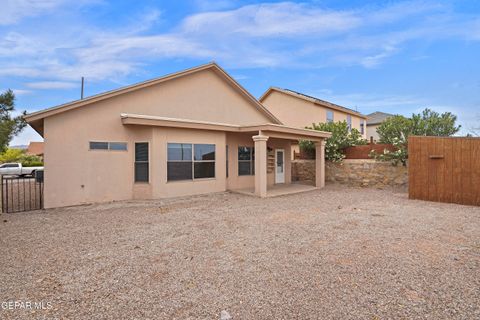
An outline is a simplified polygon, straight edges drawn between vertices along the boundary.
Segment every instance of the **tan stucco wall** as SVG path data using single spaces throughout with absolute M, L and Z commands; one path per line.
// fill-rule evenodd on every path
M 309 127 L 314 123 L 322 123 L 326 122 L 327 110 L 332 110 L 334 113 L 334 122 L 347 120 L 347 113 L 331 109 L 315 104 L 312 102 L 302 99 L 277 91 L 273 91 L 265 97 L 262 103 L 266 108 L 284 124 L 288 126 L 303 128 Z M 360 132 L 360 123 L 366 120 L 355 115 L 351 115 L 352 119 L 352 128 L 357 128 Z M 364 132 L 364 138 L 368 137 Z
M 211 70 L 204 71 L 118 96 L 45 118 L 44 123 L 45 155 L 45 208 L 96 202 L 137 198 L 155 198 L 221 191 L 227 188 L 225 177 L 225 154 L 226 134 L 222 132 L 144 127 L 123 125 L 120 119 L 120 113 L 140 114 L 243 125 L 265 124 L 271 121 L 243 96 L 233 89 Z M 216 144 L 216 179 L 201 181 L 166 182 L 166 142 L 211 143 Z M 150 184 L 134 184 L 134 142 L 149 142 L 150 154 Z M 128 142 L 128 151 L 89 151 L 89 141 Z M 233 167 L 230 172 L 237 174 Z M 233 182 L 233 186 L 240 183 Z
M 379 125 L 371 125 L 367 126 L 367 138 L 369 141 L 372 136 L 374 141 L 379 141 L 379 136 L 376 130 L 378 130 L 377 129 Z
M 254 142 L 251 135 L 243 134 L 231 134 L 227 134 L 227 143 L 229 150 L 229 176 L 227 179 L 227 189 L 232 190 L 238 189 L 253 188 L 255 184 L 254 176 L 238 176 L 238 147 L 241 146 L 254 147 Z M 290 141 L 272 138 L 267 141 L 267 147 L 272 148 L 272 153 L 276 149 L 285 149 L 285 183 L 287 184 L 291 182 L 291 146 Z M 267 185 L 271 185 L 275 184 L 275 175 L 274 171 L 267 174 Z

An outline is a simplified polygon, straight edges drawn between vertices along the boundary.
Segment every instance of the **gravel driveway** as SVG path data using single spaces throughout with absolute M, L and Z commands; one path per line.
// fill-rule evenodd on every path
M 0 298 L 2 302 L 1 319 L 97 319 L 219 319 L 223 309 L 234 319 L 480 319 L 480 208 L 465 206 L 408 200 L 406 194 L 383 190 L 345 188 L 329 186 L 323 190 L 275 198 L 263 199 L 229 193 L 147 202 L 126 202 L 1 215 L 0 232 Z M 7 310 L 10 301 L 43 303 L 44 310 Z

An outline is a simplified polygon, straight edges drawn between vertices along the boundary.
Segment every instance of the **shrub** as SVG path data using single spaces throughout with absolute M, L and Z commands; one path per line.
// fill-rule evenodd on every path
M 351 129 L 349 133 L 347 121 L 342 122 L 336 122 L 312 124 L 312 127 L 306 127 L 307 129 L 311 129 L 321 131 L 331 132 L 332 136 L 326 140 L 325 151 L 325 158 L 330 161 L 337 162 L 342 161 L 345 157 L 343 150 L 348 147 L 358 145 L 368 144 L 366 140 L 362 139 L 360 132 L 356 129 Z M 309 153 L 313 153 L 315 149 L 313 141 L 303 140 L 299 144 L 301 149 L 305 152 Z
M 408 156 L 408 150 L 406 144 L 398 139 L 394 139 L 392 144 L 396 149 L 395 151 L 391 151 L 385 148 L 382 154 L 378 154 L 375 150 L 371 150 L 369 154 L 370 157 L 380 161 L 390 161 L 394 167 L 401 163 L 406 167 Z
M 20 149 L 16 149 L 8 148 L 6 151 L 1 154 L 0 155 L 0 162 L 2 163 L 13 162 L 18 162 L 22 164 L 22 166 L 28 167 L 35 166 L 43 166 L 43 162 L 41 158 L 35 155 L 27 155 L 24 150 Z

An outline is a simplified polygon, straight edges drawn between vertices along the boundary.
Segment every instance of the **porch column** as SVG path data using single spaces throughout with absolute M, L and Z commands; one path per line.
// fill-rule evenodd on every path
M 267 141 L 270 137 L 259 134 L 260 135 L 253 136 L 255 151 L 255 194 L 258 196 L 263 198 L 267 196 Z
M 315 184 L 317 188 L 323 188 L 325 185 L 325 140 L 321 140 L 321 141 L 315 143 L 316 156 L 315 165 Z

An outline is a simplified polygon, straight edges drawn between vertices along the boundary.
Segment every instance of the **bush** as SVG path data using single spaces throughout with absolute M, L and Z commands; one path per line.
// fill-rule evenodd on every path
M 8 148 L 4 153 L 0 154 L 0 162 L 2 163 L 13 162 L 18 162 L 22 164 L 22 166 L 28 167 L 37 166 L 43 166 L 43 162 L 41 158 L 35 155 L 27 155 L 24 150 L 20 149 L 16 149 Z
M 391 151 L 387 149 L 384 149 L 383 153 L 379 154 L 373 149 L 369 154 L 370 157 L 380 161 L 390 161 L 394 167 L 401 163 L 406 167 L 408 156 L 408 150 L 406 144 L 398 139 L 394 139 L 392 144 L 396 149 L 395 151 Z
M 312 127 L 306 127 L 307 129 L 311 129 L 321 131 L 331 132 L 332 136 L 326 140 L 325 151 L 325 158 L 330 161 L 337 162 L 342 161 L 345 157 L 343 150 L 348 147 L 358 145 L 368 144 L 366 140 L 362 139 L 360 132 L 356 129 L 352 129 L 349 133 L 348 125 L 346 121 L 341 122 L 336 122 L 312 124 Z M 301 149 L 305 152 L 310 154 L 314 153 L 315 147 L 313 141 L 303 140 L 299 144 Z

